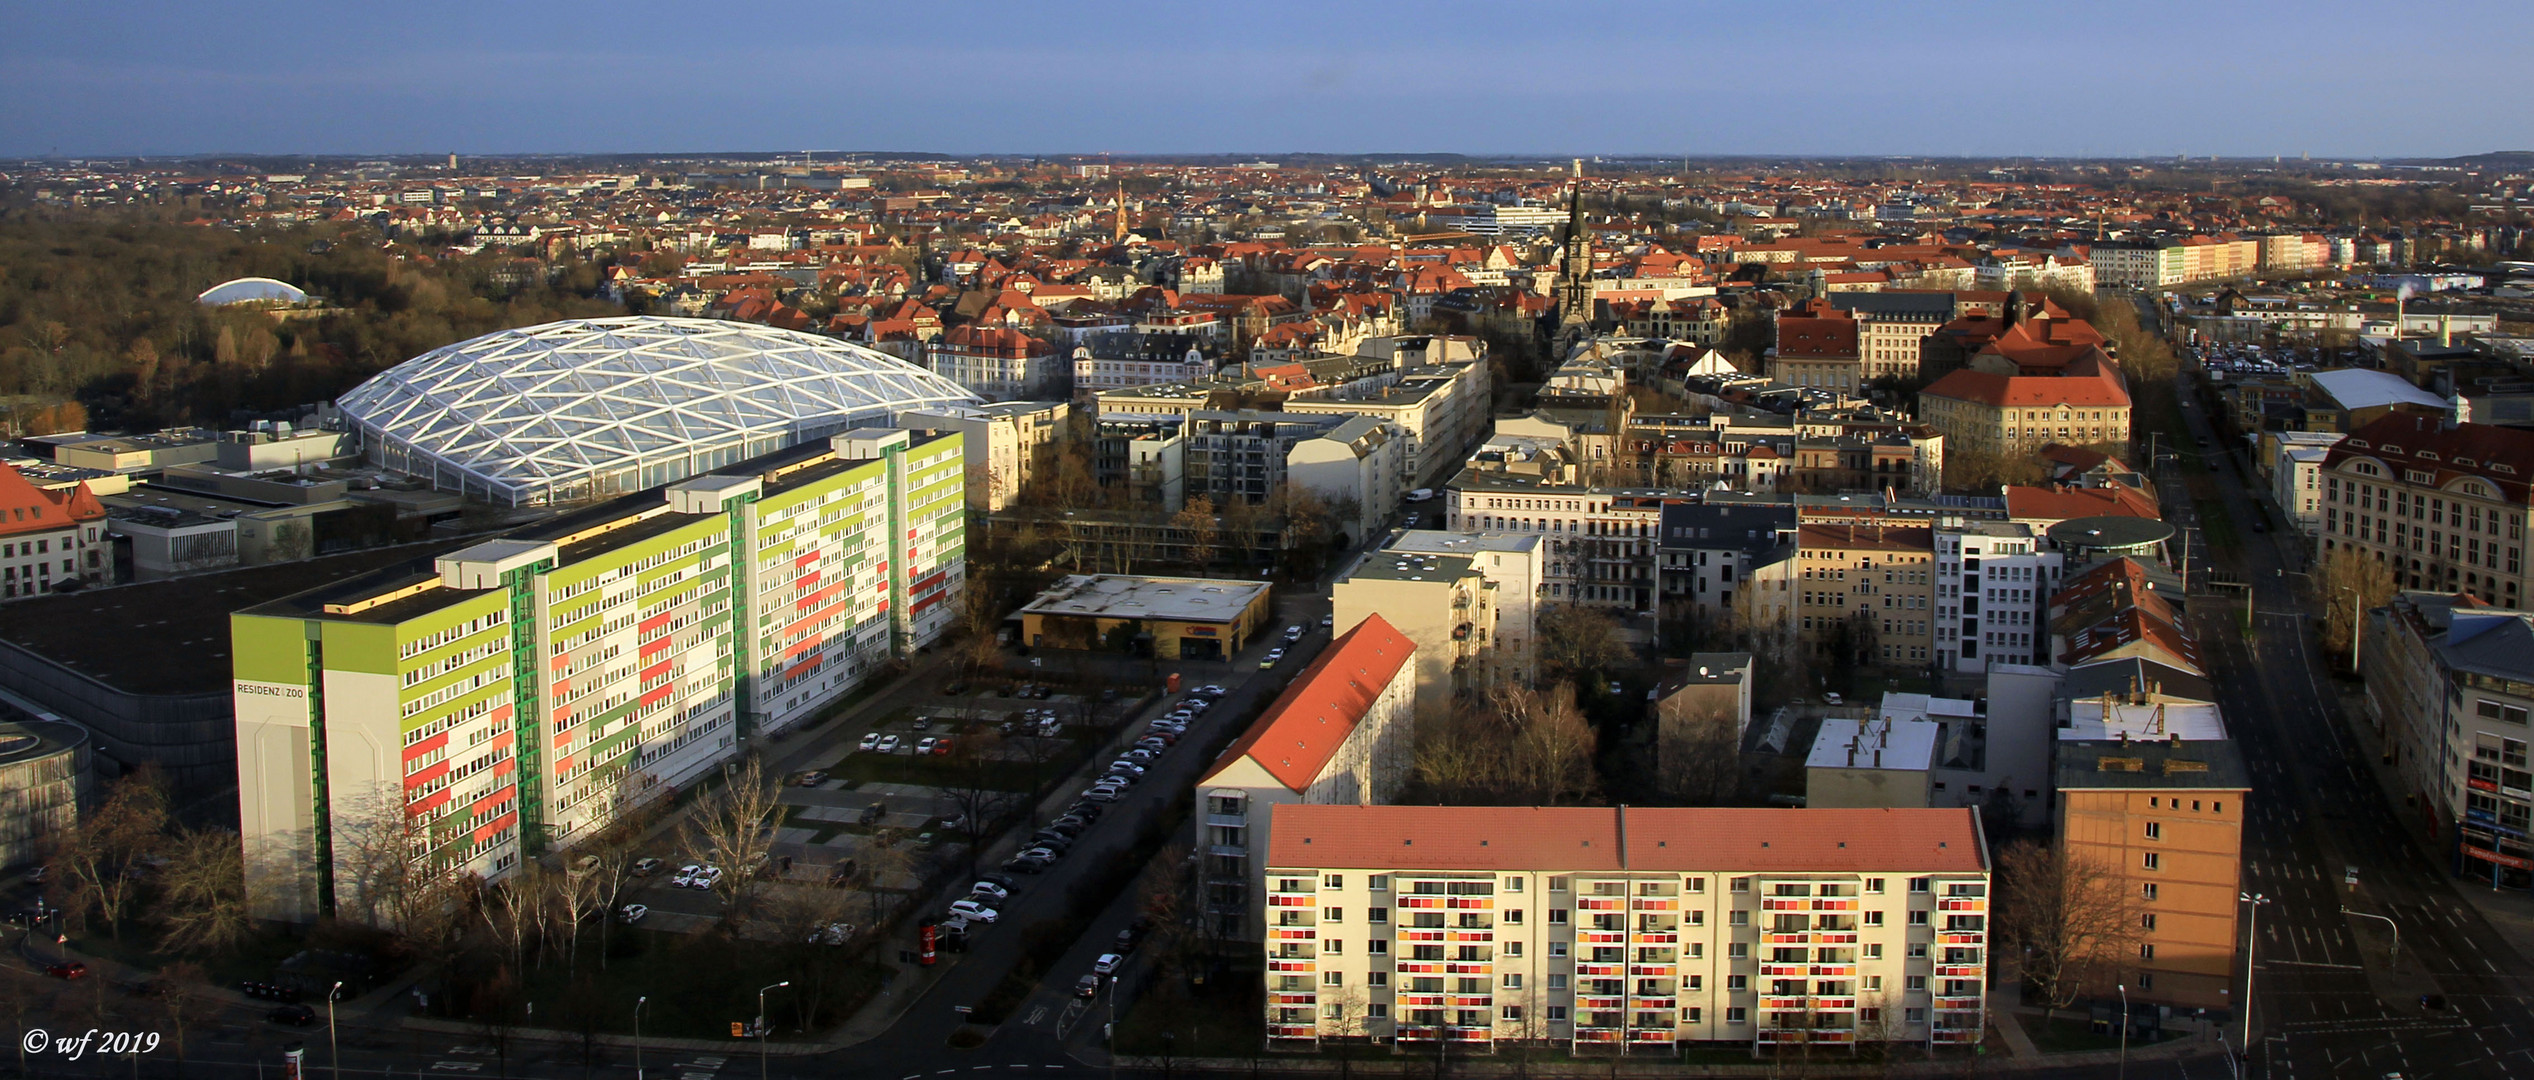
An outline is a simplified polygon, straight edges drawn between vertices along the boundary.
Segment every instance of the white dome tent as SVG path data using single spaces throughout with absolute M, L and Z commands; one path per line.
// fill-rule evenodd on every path
M 371 461 L 470 497 L 515 506 L 581 501 L 649 488 L 856 427 L 884 424 L 901 411 L 980 402 L 975 395 L 946 378 L 882 353 L 828 338 L 740 322 L 644 316 L 564 321 L 497 332 L 426 353 L 373 377 L 339 399 L 338 406 L 359 432 Z

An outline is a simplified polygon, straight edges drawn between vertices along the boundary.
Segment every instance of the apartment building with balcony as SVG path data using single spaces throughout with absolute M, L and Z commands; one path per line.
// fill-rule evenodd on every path
M 1990 664 L 2048 664 L 2050 642 L 2050 600 L 2058 589 L 2065 555 L 2045 544 L 2032 526 L 2019 522 L 1972 522 L 1942 524 L 1934 530 L 1936 562 L 1936 663 L 1941 669 L 1967 673 L 1985 672 Z
M 1478 554 L 1447 554 L 1379 549 L 1366 552 L 1331 584 L 1333 625 L 1348 626 L 1379 619 L 1396 629 L 1415 644 L 1416 715 L 1422 719 L 1442 719 L 1460 693 L 1486 684 L 1493 664 L 1497 660 L 1498 586 L 1477 566 Z
M 2502 889 L 2534 889 L 2534 765 L 2529 765 L 2529 745 L 2534 739 L 2534 614 L 2490 607 L 2464 593 L 2403 592 L 2364 620 L 2361 652 L 2368 662 L 2368 709 L 2390 744 L 2405 786 L 2431 808 L 2443 834 L 2453 836 L 2452 872 Z
M 1448 528 L 1459 532 L 1507 532 L 1539 534 L 1545 541 L 1544 602 L 1582 603 L 1634 612 L 1654 611 L 1659 587 L 1656 552 L 1662 504 L 1678 493 L 1586 486 L 1561 475 L 1527 475 L 1483 463 L 1464 470 L 1449 483 Z
M 1292 804 L 1380 804 L 1394 797 L 1408 776 L 1416 695 L 1417 645 L 1378 614 L 1366 617 L 1337 637 L 1197 781 L 1195 792 L 1201 813 L 1195 825 L 1204 913 L 1217 937 L 1237 941 L 1261 941 L 1267 861 L 1275 808 Z
M 1516 1042 L 1578 1052 L 1668 1052 L 1687 1043 L 1851 1047 L 1861 1041 L 1974 1044 L 1984 1023 L 1990 861 L 1976 813 L 1966 809 L 1830 809 L 1356 806 L 1289 804 L 1277 807 L 1264 877 L 1266 1020 L 1270 1041 L 1294 1047 L 1346 1040 L 1487 1050 Z
M 501 879 L 547 848 L 574 843 L 625 809 L 684 785 L 761 737 L 791 727 L 947 630 L 964 589 L 964 470 L 958 434 L 916 438 L 903 430 L 859 429 L 531 525 L 417 564 L 392 567 L 249 608 L 231 616 L 239 801 L 249 889 L 259 917 L 303 922 L 355 906 L 378 852 L 402 847 L 432 871 Z

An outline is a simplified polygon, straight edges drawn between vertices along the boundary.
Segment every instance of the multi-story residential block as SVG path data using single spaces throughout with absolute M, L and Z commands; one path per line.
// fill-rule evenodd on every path
M 1402 488 L 1433 486 L 1460 464 L 1466 451 L 1486 435 L 1492 415 L 1492 378 L 1484 356 L 1477 359 L 1408 367 L 1395 383 L 1371 390 L 1304 391 L 1287 398 L 1282 409 L 1291 415 L 1338 414 L 1375 417 L 1388 423 L 1402 442 Z M 1424 352 L 1440 355 L 1448 341 L 1438 338 Z
M 2534 522 L 2529 483 L 2534 481 L 2534 432 L 2398 413 L 2386 415 L 2349 434 L 2329 451 L 2323 465 L 2323 552 L 2356 549 L 2389 564 L 2397 584 L 2405 588 L 2468 592 L 2505 607 L 2516 608 L 2527 600 L 2526 532 Z
M 2403 783 L 2435 812 L 2441 833 L 2455 837 L 2453 872 L 2489 882 L 2493 888 L 2534 889 L 2534 766 L 2528 763 L 2534 737 L 2534 614 L 2488 607 L 2464 593 L 2404 592 L 2365 620 L 2361 650 L 2367 661 L 2369 710 L 2394 751 Z
M 1937 574 L 1933 533 L 1930 528 L 1807 524 L 1798 527 L 1797 575 L 1799 632 L 1817 651 L 1836 660 L 1841 656 L 1888 666 L 1926 666 L 1933 657 L 1936 610 L 1933 600 Z
M 1548 542 L 1538 534 L 1515 532 L 1456 532 L 1437 529 L 1410 529 L 1391 533 L 1384 550 L 1401 556 L 1427 554 L 1465 556 L 1491 589 L 1495 628 L 1490 638 L 1495 662 L 1505 671 L 1532 671 L 1538 619 L 1547 594 Z
M 860 429 L 583 510 L 443 555 L 430 565 L 381 571 L 241 611 L 231 618 L 240 805 L 250 887 L 261 917 L 303 921 L 354 905 L 370 872 L 359 860 L 397 849 L 435 870 L 501 879 L 538 852 L 588 834 L 626 807 L 683 785 L 754 740 L 793 725 L 948 628 L 965 585 L 961 438 Z M 380 830 L 411 832 L 385 844 Z
M 72 583 L 92 585 L 111 581 L 114 571 L 110 560 L 111 540 L 106 537 L 107 510 L 84 482 L 65 490 L 39 488 L 14 467 L 0 464 L 0 598 L 35 596 Z
M 1936 663 L 1940 669 L 1968 673 L 1985 672 L 1991 663 L 2027 665 L 2049 663 L 2049 608 L 2063 569 L 2064 554 L 2048 546 L 2029 525 L 2013 522 L 1963 522 L 1937 526 L 1934 533 L 1936 561 Z
M 1037 399 L 1062 399 L 1069 395 L 1073 359 L 1053 345 L 1014 328 L 972 323 L 955 327 L 924 345 L 924 363 L 927 368 L 990 400 Z
M 1406 781 L 1411 756 L 1418 663 L 1416 644 L 1375 613 L 1340 634 L 1197 781 L 1196 792 L 1202 812 L 1194 842 L 1202 856 L 1204 906 L 1216 936 L 1235 941 L 1262 941 L 1265 928 L 1265 878 L 1275 807 L 1291 804 L 1371 805 L 1389 802 Z
M 1366 552 L 1331 584 L 1333 625 L 1351 625 L 1379 618 L 1416 645 L 1417 713 L 1420 719 L 1439 719 L 1450 711 L 1457 694 L 1486 684 L 1498 658 L 1493 652 L 1498 616 L 1495 600 L 1499 588 L 1477 567 L 1477 553 L 1446 554 L 1379 549 Z
M 1852 1046 L 1859 1041 L 1976 1044 L 1985 1016 L 1989 859 L 1978 819 L 1971 810 L 1349 806 L 1294 803 L 1275 808 L 1264 892 L 1267 1036 L 1287 1045 L 1358 1039 L 1480 1048 L 1527 1042 L 1577 1050 L 1670 1050 L 1689 1042 Z
M 952 406 L 899 413 L 894 422 L 911 430 L 960 432 L 967 476 L 967 504 L 973 509 L 992 512 L 1010 507 L 1064 432 L 1072 407 L 1063 401 L 1015 401 L 973 406 Z
M 1298 442 L 1287 451 L 1283 471 L 1290 482 L 1317 494 L 1330 511 L 1331 527 L 1349 542 L 1375 534 L 1400 502 L 1404 465 L 1405 444 L 1384 419 L 1368 416 L 1353 416 L 1316 437 Z
M 1916 376 L 1919 372 L 1927 339 L 1955 316 L 1956 299 L 1952 293 L 1925 291 L 1839 292 L 1827 298 L 1834 307 L 1848 313 L 1858 325 L 1858 352 L 1864 378 Z
M 1797 513 L 1792 503 L 1760 504 L 1670 502 L 1661 506 L 1658 551 L 1663 617 L 1670 620 L 1695 618 L 1707 623 L 1733 612 L 1736 592 L 1766 575 L 1781 579 L 1792 574 Z
M 1220 347 L 1214 340 L 1187 335 L 1107 332 L 1089 334 L 1071 350 L 1072 392 L 1079 396 L 1145 385 L 1203 380 L 1213 376 L 1220 364 Z
M 1946 436 L 1948 453 L 1971 451 L 2017 455 L 2031 453 L 2051 443 L 2081 446 L 2107 444 L 2124 445 L 2129 441 L 2131 400 L 2114 367 L 2082 361 L 2069 367 L 2065 376 L 2011 376 L 1975 370 L 1955 370 L 1919 392 L 1921 420 Z
M 1450 481 L 1448 527 L 1455 531 L 1537 533 L 1548 542 L 1544 600 L 1552 603 L 1579 602 L 1639 612 L 1655 610 L 1656 579 L 1654 551 L 1664 493 L 1600 489 L 1517 474 L 1494 468 L 1472 467 Z
M 2130 954 L 2086 966 L 2083 991 L 2098 1002 L 2114 999 L 2116 986 L 2126 986 L 2129 1000 L 2184 1008 L 2233 1009 L 2237 1003 L 2234 961 L 2249 773 L 2234 743 L 2222 735 L 2195 738 L 2142 731 L 2135 737 L 2062 740 L 2055 773 L 2059 842 L 2067 856 L 2118 880 L 2136 924 Z M 2141 706 L 2136 714 L 2161 718 L 2167 709 Z
M 1866 378 L 1860 354 L 1860 321 L 1832 306 L 1825 298 L 1811 301 L 1802 311 L 1783 314 L 1776 321 L 1776 344 L 1766 366 L 1769 378 L 1783 385 L 1853 392 L 1860 390 Z

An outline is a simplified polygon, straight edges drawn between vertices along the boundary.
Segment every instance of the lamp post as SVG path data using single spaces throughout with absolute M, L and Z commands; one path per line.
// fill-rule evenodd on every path
M 339 1046 L 336 1033 L 335 1004 L 343 985 L 342 981 L 335 981 L 328 993 L 328 1008 L 327 1012 L 329 1036 L 330 1070 L 336 1080 L 340 1080 L 339 1055 Z
M 2375 919 L 2386 923 L 2392 935 L 2392 943 L 2389 955 L 2389 963 L 2398 964 L 2399 940 L 2398 924 L 2386 916 L 2357 911 L 2343 906 L 2339 910 L 2346 915 Z
M 2247 937 L 2245 995 L 2240 1007 L 2243 1015 L 2242 1032 L 2242 1049 L 2249 1061 L 2253 1005 L 2253 987 L 2257 955 L 2258 909 L 2272 901 L 2265 894 L 2254 892 L 2241 892 L 2238 900 L 2251 906 Z
M 791 983 L 787 980 L 761 988 L 757 993 L 758 1003 L 757 1021 L 759 1026 L 758 1037 L 760 1044 L 760 1080 L 765 1080 L 766 1072 L 767 1043 L 771 1025 L 767 1020 L 765 1006 L 765 994 L 772 989 L 788 987 Z
M 2118 1076 L 2125 1080 L 2126 1058 L 2126 1046 L 2130 1020 L 2130 1015 L 2127 1003 L 2125 984 L 2116 984 L 2121 1000 Z
M 634 1050 L 637 1066 L 637 1080 L 643 1080 L 644 1072 L 642 1059 L 641 1024 L 642 1011 L 647 1001 L 647 996 L 642 996 L 637 998 L 637 1003 L 633 1013 L 634 1031 L 635 1037 Z
M 2338 591 L 2350 594 L 2352 602 L 2351 653 L 2351 674 L 2355 675 L 2359 674 L 2362 643 L 2363 639 L 2363 601 L 2355 587 L 2341 586 Z

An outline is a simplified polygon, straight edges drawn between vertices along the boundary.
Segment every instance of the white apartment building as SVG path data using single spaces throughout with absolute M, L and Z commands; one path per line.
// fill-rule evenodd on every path
M 1661 492 L 1632 493 L 1554 482 L 1473 467 L 1451 480 L 1447 521 L 1452 531 L 1534 533 L 1547 542 L 1542 599 L 1550 603 L 1579 602 L 1639 612 L 1655 610 L 1658 587 L 1655 553 L 1661 515 Z
M 2064 562 L 2063 554 L 2042 544 L 2032 526 L 2013 522 L 1958 522 L 1935 529 L 1936 583 L 1935 657 L 1941 669 L 1967 673 L 1986 672 L 1990 663 L 2048 665 L 2050 638 L 2048 621 L 2049 599 L 2057 589 Z
M 1492 644 L 1499 662 L 1510 666 L 1507 670 L 1527 670 L 1536 644 L 1537 621 L 1547 588 L 1547 542 L 1537 534 L 1509 532 L 1463 532 L 1411 529 L 1394 533 L 1384 549 L 1392 553 L 1465 556 L 1492 591 L 1496 628 Z
M 1357 806 L 1289 804 L 1276 808 L 1266 876 L 1266 1017 L 1269 1039 L 1292 1046 L 1339 1039 L 1491 1049 L 1515 1041 L 1577 1050 L 1670 1051 L 1687 1042 L 1853 1046 L 1857 1041 L 1976 1044 L 1985 1018 L 1989 860 L 1976 812 L 1965 809 L 1859 809 Z
M 1270 707 L 1198 780 L 1195 791 L 1203 810 L 1194 840 L 1202 861 L 1204 906 L 1218 936 L 1231 940 L 1261 940 L 1265 866 L 1274 806 L 1299 803 L 1354 805 L 1385 803 L 1408 778 L 1417 679 L 1414 643 L 1377 614 L 1350 627 L 1302 671 Z

